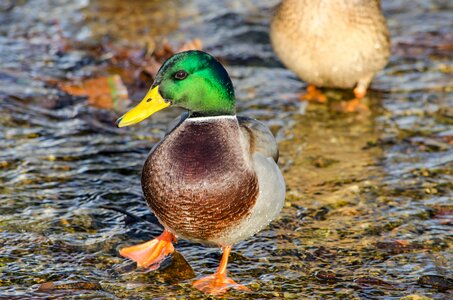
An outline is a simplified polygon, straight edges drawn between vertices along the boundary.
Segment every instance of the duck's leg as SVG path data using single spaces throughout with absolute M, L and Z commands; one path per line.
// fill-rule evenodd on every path
M 340 111 L 349 113 L 350 112 L 360 112 L 364 113 L 369 112 L 369 110 L 368 106 L 362 103 L 361 99 L 364 98 L 367 92 L 367 89 L 371 81 L 372 77 L 373 76 L 369 76 L 359 80 L 356 86 L 353 91 L 355 96 L 355 98 L 351 100 L 347 101 L 342 101 L 340 104 Z
M 233 280 L 227 276 L 227 269 L 228 258 L 231 251 L 231 246 L 226 246 L 228 247 L 223 247 L 223 253 L 221 261 L 216 273 L 213 274 L 194 281 L 192 285 L 196 288 L 203 292 L 210 294 L 216 295 L 221 294 L 226 292 L 228 288 L 233 288 L 235 289 L 248 291 L 249 289 L 246 287 L 238 284 Z
M 364 98 L 367 92 L 368 83 L 365 84 L 360 81 L 359 81 L 356 87 L 355 87 L 353 91 L 356 99 L 360 99 Z
M 166 230 L 158 237 L 145 243 L 121 249 L 119 252 L 121 256 L 125 257 L 137 262 L 137 266 L 154 270 L 158 269 L 161 263 L 165 258 L 168 255 L 174 252 L 174 247 L 172 243 L 176 242 L 176 238 L 173 234 Z
M 314 85 L 313 84 L 309 84 L 306 89 L 306 93 L 299 96 L 300 100 L 303 101 L 311 101 L 315 102 L 324 103 L 327 101 L 327 97 Z

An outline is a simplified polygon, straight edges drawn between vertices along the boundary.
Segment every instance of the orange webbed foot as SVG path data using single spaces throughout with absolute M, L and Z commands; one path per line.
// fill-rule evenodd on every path
M 370 112 L 370 110 L 368 106 L 363 103 L 360 99 L 354 98 L 354 99 L 347 101 L 342 101 L 339 103 L 335 103 L 333 106 L 334 109 L 340 112 L 347 113 L 354 113 L 354 112 L 366 114 Z
M 136 262 L 138 267 L 146 268 L 151 270 L 155 270 L 159 268 L 161 264 L 165 257 L 174 252 L 174 247 L 172 243 L 176 240 L 175 236 L 168 231 L 164 230 L 164 232 L 158 237 L 152 240 L 145 243 L 124 248 L 119 251 L 120 255 L 124 257 L 128 258 Z
M 359 81 L 357 85 L 353 90 L 355 97 L 354 99 L 333 104 L 333 108 L 338 111 L 346 113 L 351 113 L 355 112 L 364 114 L 368 114 L 370 111 L 369 107 L 361 101 L 365 96 L 367 92 L 367 88 L 368 82 Z
M 215 274 L 204 277 L 193 282 L 192 285 L 199 290 L 203 292 L 208 294 L 217 295 L 225 293 L 228 289 L 232 288 L 237 290 L 250 291 L 248 288 L 235 282 L 235 281 L 223 274 L 215 273 Z
M 322 103 L 326 103 L 327 101 L 327 97 L 315 86 L 311 84 L 310 84 L 307 86 L 306 93 L 301 95 L 299 97 L 301 101 L 306 101 Z
M 193 282 L 192 285 L 199 290 L 203 292 L 208 294 L 217 295 L 225 293 L 229 288 L 246 291 L 250 291 L 248 288 L 235 282 L 235 281 L 230 278 L 226 276 L 226 269 L 229 255 L 231 251 L 231 246 L 223 247 L 223 253 L 221 261 L 219 266 L 215 274 L 204 277 Z

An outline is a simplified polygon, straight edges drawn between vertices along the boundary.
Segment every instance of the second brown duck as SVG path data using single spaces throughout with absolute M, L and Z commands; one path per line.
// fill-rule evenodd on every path
M 363 98 L 372 79 L 387 64 L 390 54 L 390 47 L 389 34 L 385 19 L 381 11 L 380 0 L 283 0 L 278 7 L 271 24 L 271 39 L 274 50 L 285 66 L 309 84 L 307 98 L 318 97 L 318 100 L 325 101 L 325 96 L 321 96 L 315 87 L 341 88 L 348 89 L 353 88 L 356 99 Z

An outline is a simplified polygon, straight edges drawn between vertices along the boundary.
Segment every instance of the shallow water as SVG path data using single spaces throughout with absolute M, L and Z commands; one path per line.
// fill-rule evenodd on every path
M 148 240 L 160 232 L 141 195 L 140 171 L 149 149 L 162 135 L 168 122 L 180 112 L 175 110 L 160 113 L 142 124 L 126 129 L 116 129 L 113 122 L 124 110 L 101 109 L 90 105 L 85 97 L 71 96 L 58 87 L 58 83 L 111 74 L 119 70 L 105 67 L 116 57 L 114 51 L 99 45 L 147 45 L 154 48 L 163 38 L 176 45 L 193 38 L 201 38 L 204 48 L 225 63 L 236 87 L 239 113 L 265 121 L 279 140 L 282 168 L 288 188 L 286 205 L 279 219 L 254 237 L 234 246 L 229 266 L 230 276 L 253 290 L 246 295 L 232 290 L 225 298 L 399 299 L 410 294 L 444 300 L 452 296 L 452 210 L 453 36 L 452 5 L 447 1 L 382 1 L 392 36 L 393 54 L 388 66 L 377 77 L 365 101 L 371 109 L 370 114 L 342 114 L 335 111 L 335 103 L 352 95 L 343 91 L 328 91 L 333 105 L 304 104 L 296 98 L 305 85 L 279 64 L 270 47 L 266 29 L 275 1 L 156 1 L 124 3 L 120 1 L 44 1 L 9 1 L 0 3 L 0 246 L 0 298 L 51 298 L 142 299 L 200 298 L 204 295 L 190 287 L 193 275 L 188 268 L 169 267 L 159 272 L 142 272 L 117 254 L 120 247 Z M 213 273 L 220 259 L 220 250 L 182 241 L 175 246 L 191 265 L 197 276 Z M 151 82 L 140 76 L 140 80 L 124 80 L 132 99 L 139 100 Z M 57 289 L 38 291 L 41 283 L 54 282 Z M 143 219 L 135 219 L 108 208 L 122 209 Z

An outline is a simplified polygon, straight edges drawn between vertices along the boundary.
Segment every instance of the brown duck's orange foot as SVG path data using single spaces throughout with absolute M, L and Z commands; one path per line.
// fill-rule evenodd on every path
M 336 109 L 341 112 L 350 113 L 356 112 L 361 113 L 367 113 L 370 111 L 367 105 L 363 104 L 360 100 L 361 99 L 354 98 L 354 99 L 347 101 L 343 101 L 336 105 Z
M 225 293 L 228 289 L 232 288 L 238 290 L 247 291 L 251 291 L 248 288 L 235 282 L 235 281 L 225 275 L 216 273 L 215 274 L 204 277 L 193 282 L 192 285 L 199 290 L 203 292 L 208 294 L 217 295 Z
M 321 103 L 325 103 L 327 102 L 327 98 L 320 90 L 316 88 L 316 86 L 310 84 L 310 85 L 307 86 L 306 93 L 299 96 L 300 100 L 303 101 L 309 101 Z
M 356 98 L 357 99 L 361 99 L 365 96 L 367 92 L 367 88 L 361 85 L 358 85 L 353 91 Z
M 124 257 L 128 258 L 136 262 L 138 267 L 146 268 L 151 270 L 155 270 L 159 268 L 161 264 L 165 257 L 174 252 L 174 247 L 172 243 L 176 241 L 175 236 L 168 231 L 164 230 L 164 232 L 157 238 L 142 244 L 124 248 L 119 251 L 120 255 Z

